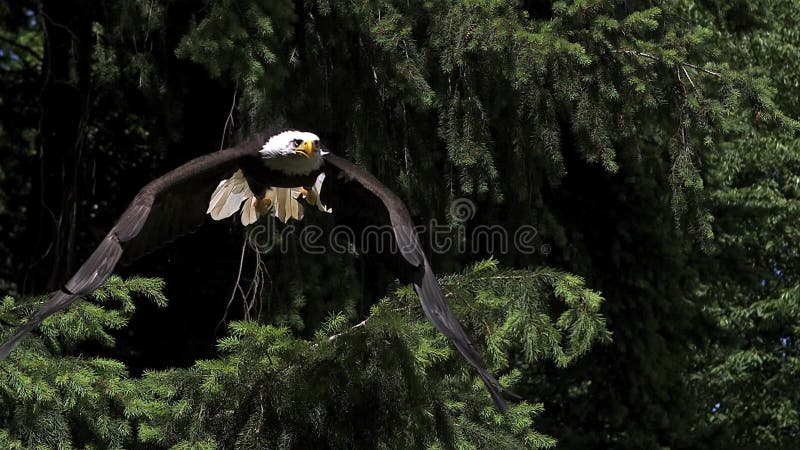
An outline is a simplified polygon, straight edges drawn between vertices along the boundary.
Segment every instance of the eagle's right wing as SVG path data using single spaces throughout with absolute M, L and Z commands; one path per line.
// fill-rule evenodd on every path
M 152 181 L 142 188 L 112 228 L 88 259 L 59 291 L 54 292 L 41 308 L 16 330 L 12 337 L 0 347 L 0 360 L 5 359 L 30 331 L 34 329 L 47 317 L 70 306 L 76 298 L 91 293 L 105 282 L 126 250 L 130 247 L 137 254 L 144 254 L 154 245 L 159 245 L 174 237 L 169 233 L 177 233 L 176 223 L 186 222 L 187 215 L 194 219 L 198 217 L 203 220 L 210 193 L 224 174 L 244 165 L 258 163 L 258 151 L 264 143 L 264 137 L 260 135 L 251 138 L 236 146 L 196 158 Z M 199 195 L 203 201 L 197 205 L 195 200 Z M 203 188 L 199 191 L 194 188 L 198 183 Z

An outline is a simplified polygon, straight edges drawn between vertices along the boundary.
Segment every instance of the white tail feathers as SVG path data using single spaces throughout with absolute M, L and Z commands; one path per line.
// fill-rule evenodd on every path
M 263 197 L 259 199 L 250 189 L 244 174 L 239 169 L 231 178 L 221 181 L 212 195 L 207 212 L 215 220 L 221 220 L 230 216 L 241 208 L 241 223 L 246 226 L 256 222 L 260 216 L 271 213 L 285 224 L 290 219 L 301 220 L 304 215 L 304 206 L 298 201 L 302 195 L 310 205 L 316 206 L 319 210 L 330 213 L 331 209 L 324 206 L 320 200 L 320 194 L 325 175 L 320 174 L 311 189 L 307 190 L 303 188 L 268 188 Z
M 303 207 L 296 198 L 300 195 L 300 190 L 295 188 L 274 188 L 274 194 L 275 198 L 274 205 L 274 215 L 283 222 L 286 223 L 291 218 L 297 220 L 301 220 L 303 216 Z

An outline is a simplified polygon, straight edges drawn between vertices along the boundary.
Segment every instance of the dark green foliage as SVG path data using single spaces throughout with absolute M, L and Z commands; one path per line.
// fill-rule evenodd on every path
M 0 5 L 0 49 L 18 49 L 0 58 L 0 288 L 17 298 L 56 289 L 98 240 L 143 182 L 195 156 L 218 149 L 252 132 L 285 127 L 314 130 L 335 151 L 366 167 L 404 198 L 418 223 L 455 223 L 449 204 L 462 196 L 478 206 L 465 231 L 482 225 L 535 226 L 537 253 L 490 251 L 486 246 L 431 255 L 436 271 L 462 273 L 443 278 L 451 301 L 503 382 L 523 398 L 505 419 L 495 415 L 481 386 L 422 317 L 410 288 L 392 289 L 396 272 L 381 258 L 362 253 L 307 255 L 294 234 L 286 237 L 288 253 L 241 254 L 243 231 L 230 223 L 214 224 L 121 272 L 166 278 L 171 301 L 165 311 L 143 306 L 133 318 L 127 295 L 155 289 L 116 279 L 101 294 L 53 320 L 8 365 L 2 365 L 4 438 L 19 445 L 121 447 L 345 447 L 520 448 L 558 444 L 564 448 L 794 448 L 800 424 L 796 382 L 798 370 L 798 151 L 800 11 L 794 0 L 391 1 L 148 1 L 25 0 Z M 1 318 L 5 332 L 33 307 L 6 300 Z M 12 373 L 23 373 L 40 392 L 9 389 Z M 310 214 L 305 224 L 332 225 L 330 218 Z M 380 215 L 366 208 L 359 220 L 375 221 Z M 239 321 L 212 331 L 224 319 Z
M 128 371 L 123 363 L 111 359 L 62 356 L 63 350 L 85 341 L 97 341 L 108 346 L 115 344 L 111 332 L 125 327 L 134 311 L 133 297 L 147 298 L 161 306 L 167 304 L 162 292 L 163 282 L 157 279 L 139 278 L 122 279 L 113 277 L 91 296 L 95 302 L 79 301 L 68 311 L 51 317 L 43 322 L 40 336 L 29 338 L 0 368 L 0 419 L 2 426 L 0 433 L 0 445 L 4 448 L 110 448 L 120 448 L 131 439 L 134 428 L 125 412 L 126 405 L 140 396 L 134 381 L 128 378 Z M 40 302 L 41 298 L 18 304 L 10 297 L 5 297 L 0 308 L 0 316 L 3 322 L 1 338 L 6 339 L 15 326 Z
M 88 339 L 114 343 L 107 331 L 122 328 L 134 309 L 130 294 L 144 295 L 163 305 L 162 283 L 158 280 L 113 278 L 92 297 L 98 304 L 81 301 L 71 310 L 47 320 L 41 331 L 45 341 L 31 340 L 2 367 L 2 437 L 7 447 L 74 446 L 116 447 L 136 445 L 183 448 L 293 448 L 327 446 L 335 448 L 487 448 L 550 448 L 555 440 L 536 431 L 532 420 L 544 411 L 542 403 L 519 402 L 505 416 L 496 412 L 482 384 L 423 315 L 414 291 L 407 286 L 373 306 L 368 317 L 356 325 L 343 314 L 332 314 L 310 339 L 300 338 L 287 328 L 248 322 L 232 322 L 230 335 L 219 342 L 222 358 L 199 361 L 190 368 L 147 372 L 140 378 L 130 378 L 124 364 L 110 359 L 59 356 L 63 347 Z M 485 261 L 460 274 L 442 280 L 452 305 L 488 349 L 495 372 L 502 374 L 500 382 L 513 391 L 520 380 L 519 364 L 534 364 L 551 357 L 561 365 L 586 352 L 595 341 L 608 339 L 603 319 L 598 315 L 602 297 L 585 288 L 580 278 L 548 270 L 530 271 L 498 269 L 496 261 Z M 7 297 L 2 316 L 14 324 L 22 310 Z M 120 303 L 118 310 L 103 307 L 110 301 Z M 554 308 L 563 311 L 555 317 Z
M 797 342 L 800 316 L 797 273 L 797 247 L 800 210 L 797 172 L 800 168 L 797 134 L 792 128 L 768 131 L 757 115 L 754 122 L 748 113 L 737 119 L 737 137 L 710 157 L 709 184 L 712 188 L 709 203 L 716 218 L 715 231 L 719 238 L 704 263 L 704 290 L 710 300 L 707 310 L 719 327 L 719 336 L 697 363 L 699 368 L 691 378 L 700 399 L 701 415 L 714 431 L 711 442 L 724 447 L 771 449 L 795 449 L 800 432 L 800 400 L 796 387 L 800 364 Z M 800 113 L 800 79 L 796 56 L 800 50 L 800 11 L 792 1 L 716 4 L 705 18 L 718 20 L 721 28 L 719 36 L 734 61 L 755 75 L 771 80 L 778 91 L 774 101 L 787 113 L 797 118 Z M 756 60 L 759 64 L 744 64 Z

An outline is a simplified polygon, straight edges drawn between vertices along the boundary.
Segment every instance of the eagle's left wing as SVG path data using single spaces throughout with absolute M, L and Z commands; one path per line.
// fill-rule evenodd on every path
M 501 388 L 494 376 L 485 369 L 481 355 L 466 333 L 451 309 L 424 253 L 409 212 L 401 199 L 367 171 L 336 155 L 329 153 L 324 156 L 326 162 L 339 170 L 347 177 L 356 181 L 379 198 L 387 209 L 398 247 L 405 261 L 413 267 L 412 281 L 419 296 L 421 305 L 426 315 L 439 331 L 447 337 L 453 345 L 479 374 L 498 409 L 504 413 L 507 409 L 507 405 L 501 394 Z

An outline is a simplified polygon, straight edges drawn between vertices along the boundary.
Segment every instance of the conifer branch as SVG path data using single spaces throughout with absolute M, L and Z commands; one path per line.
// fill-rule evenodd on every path
M 622 53 L 641 57 L 664 63 L 666 62 L 661 58 L 657 56 L 653 55 L 649 53 L 632 50 L 614 50 L 613 53 Z M 688 67 L 698 71 L 700 71 L 718 78 L 722 77 L 721 73 L 714 71 L 683 61 L 680 61 L 677 63 L 684 67 Z
M 4 36 L 0 36 L 0 42 L 10 45 L 35 58 L 38 61 L 42 63 L 43 59 L 42 55 L 31 48 Z
M 330 342 L 347 333 L 358 328 L 365 326 L 369 321 L 371 316 L 366 318 L 362 321 L 357 324 L 352 326 L 347 330 L 332 335 L 327 338 L 328 342 Z M 392 309 L 391 312 L 409 311 L 417 305 L 410 305 L 405 307 Z
M 366 318 L 366 319 L 351 327 L 347 330 L 330 336 L 326 339 L 330 342 L 336 339 L 344 334 L 348 332 L 364 326 L 366 325 L 370 318 Z

